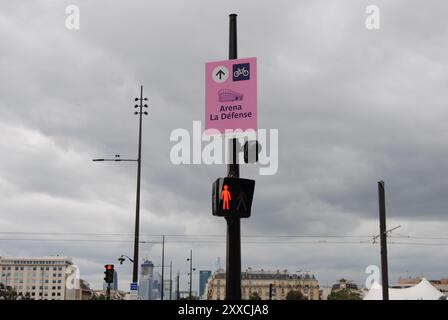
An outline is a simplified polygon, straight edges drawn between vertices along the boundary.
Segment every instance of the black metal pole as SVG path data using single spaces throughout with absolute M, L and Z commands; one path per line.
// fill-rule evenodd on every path
M 110 300 L 110 292 L 111 288 L 110 287 L 110 283 L 108 283 L 107 288 L 106 294 L 107 298 L 107 300 Z
M 179 293 L 180 287 L 180 283 L 179 285 L 180 279 L 180 275 L 178 271 L 177 275 L 176 286 L 176 300 L 179 300 L 180 298 L 180 291 Z
M 269 285 L 269 300 L 272 300 L 272 292 L 273 286 L 271 282 Z
M 170 281 L 169 279 L 170 285 L 170 296 L 169 300 L 172 300 L 173 299 L 172 294 L 172 260 L 170 263 Z
M 387 249 L 387 243 L 386 220 L 385 195 L 385 190 L 384 181 L 379 181 L 378 184 L 379 206 L 380 231 L 381 262 L 382 282 L 382 292 L 383 300 L 389 300 L 389 291 L 388 272 Z
M 241 300 L 241 243 L 240 220 L 239 218 L 226 218 L 227 223 L 226 264 L 226 300 Z M 229 14 L 229 60 L 237 59 L 237 14 Z M 237 139 L 233 138 L 230 142 L 230 148 L 232 151 L 232 158 L 228 166 L 228 177 L 232 177 L 239 178 L 239 172 L 238 155 L 237 151 L 238 143 Z
M 161 283 L 162 281 L 161 290 L 161 300 L 164 300 L 164 267 L 165 269 L 164 262 L 164 251 L 165 241 L 165 237 L 163 234 L 162 239 L 162 266 Z
M 190 272 L 189 277 L 190 275 L 189 288 L 189 298 L 191 301 L 192 297 L 192 250 L 190 250 Z
M 138 269 L 139 257 L 138 259 L 139 251 L 139 227 L 140 205 L 140 189 L 141 167 L 141 152 L 142 132 L 143 100 L 143 86 L 141 86 L 139 112 L 139 131 L 138 152 L 138 156 L 137 163 L 138 161 L 137 176 L 137 181 L 136 204 L 135 227 L 134 242 L 134 246 L 133 269 L 133 281 L 134 283 L 138 282 Z

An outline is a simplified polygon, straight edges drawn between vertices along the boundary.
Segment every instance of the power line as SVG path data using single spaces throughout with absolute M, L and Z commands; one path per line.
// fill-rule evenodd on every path
M 68 235 L 97 236 L 133 236 L 133 234 L 125 233 L 83 233 L 75 232 L 77 233 L 69 232 L 24 232 L 4 231 L 0 231 L 0 234 L 6 234 L 35 235 L 51 235 L 64 236 Z M 272 235 L 258 235 L 256 234 L 252 235 L 242 235 L 242 237 L 251 238 L 371 238 L 371 235 L 280 235 L 276 234 Z M 220 235 L 212 234 L 208 235 L 198 234 L 147 234 L 141 233 L 142 236 L 151 237 L 185 237 L 204 238 L 208 238 L 215 237 L 224 238 L 226 235 Z
M 252 245 L 297 245 L 320 244 L 350 244 L 371 245 L 371 242 L 361 241 L 330 241 L 326 240 L 306 241 L 270 241 L 251 240 L 247 241 L 242 241 L 242 243 Z M 133 240 L 104 239 L 61 239 L 39 238 L 0 238 L 0 241 L 25 241 L 48 242 L 93 242 L 116 243 L 129 243 Z M 167 240 L 166 243 L 177 244 L 191 244 L 195 243 L 200 244 L 202 243 L 207 244 L 225 244 L 223 241 L 203 239 L 199 240 Z M 394 245 L 407 245 L 430 246 L 448 246 L 448 243 L 442 243 L 412 242 L 389 241 L 388 243 Z M 161 244 L 161 241 L 147 241 L 141 240 L 140 244 Z

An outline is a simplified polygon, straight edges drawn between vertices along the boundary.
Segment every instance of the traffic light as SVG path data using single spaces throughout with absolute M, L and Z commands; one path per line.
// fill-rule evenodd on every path
M 113 283 L 114 277 L 114 265 L 112 264 L 108 264 L 104 266 L 106 270 L 105 269 L 104 275 L 105 273 L 105 277 L 104 279 L 107 284 Z
M 255 184 L 255 180 L 224 177 L 226 178 L 218 178 L 213 184 L 212 189 L 212 209 L 213 215 L 235 218 L 246 218 L 250 217 Z
M 243 148 L 244 156 L 244 162 L 250 164 L 248 163 L 252 164 L 258 162 L 259 154 L 262 148 L 260 144 L 255 140 L 251 140 L 253 141 L 248 141 L 244 144 Z

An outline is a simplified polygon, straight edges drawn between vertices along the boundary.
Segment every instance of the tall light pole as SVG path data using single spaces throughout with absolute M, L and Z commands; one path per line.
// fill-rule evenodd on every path
M 164 261 L 165 255 L 164 251 L 165 249 L 165 235 L 163 235 L 162 238 L 162 266 L 161 283 L 162 281 L 161 290 L 161 299 L 163 302 L 164 298 L 164 271 L 165 265 Z
M 384 181 L 379 181 L 378 184 L 379 209 L 380 231 L 380 239 L 381 261 L 382 283 L 382 296 L 383 300 L 389 300 L 389 290 L 388 271 L 387 242 L 386 219 L 385 193 L 385 186 Z
M 173 300 L 172 293 L 172 260 L 170 263 L 170 281 L 169 279 L 170 285 L 170 299 L 168 300 Z
M 134 283 L 138 282 L 138 269 L 139 241 L 139 231 L 140 209 L 140 191 L 141 169 L 141 156 L 142 134 L 142 115 L 148 115 L 148 111 L 143 111 L 143 108 L 148 108 L 148 105 L 143 103 L 149 99 L 143 97 L 143 86 L 141 86 L 140 97 L 135 98 L 135 102 L 140 102 L 133 107 L 139 110 L 134 112 L 135 115 L 139 115 L 139 125 L 138 148 L 138 155 L 137 159 L 121 159 L 119 155 L 115 155 L 115 159 L 93 159 L 93 161 L 133 161 L 137 162 L 137 180 L 136 203 L 135 223 L 134 242 L 133 272 L 132 280 Z
M 189 298 L 191 301 L 192 297 L 192 272 L 196 270 L 196 269 L 192 267 L 193 263 L 192 262 L 192 250 L 190 250 L 190 258 L 186 258 L 188 259 L 186 260 L 190 262 L 189 282 Z

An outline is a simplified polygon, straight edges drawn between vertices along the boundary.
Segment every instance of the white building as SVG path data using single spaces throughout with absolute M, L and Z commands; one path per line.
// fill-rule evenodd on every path
M 68 257 L 57 256 L 55 257 L 26 258 L 16 258 L 0 257 L 0 283 L 11 287 L 20 295 L 24 296 L 29 295 L 30 298 L 37 300 L 65 300 L 67 295 L 66 290 L 66 268 L 72 265 L 72 260 Z

